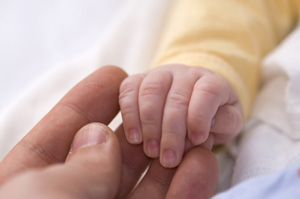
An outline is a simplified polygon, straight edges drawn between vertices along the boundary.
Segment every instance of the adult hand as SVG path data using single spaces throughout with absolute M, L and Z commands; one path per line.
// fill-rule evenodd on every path
M 178 169 L 164 169 L 157 160 L 152 161 L 144 155 L 142 145 L 131 145 L 127 143 L 122 126 L 117 131 L 115 135 L 105 125 L 93 122 L 109 123 L 119 110 L 118 103 L 118 92 L 121 81 L 127 76 L 123 71 L 115 67 L 102 67 L 73 88 L 14 148 L 9 153 L 0 164 L 0 180 L 1 185 L 0 196 L 7 198 L 129 198 L 207 198 L 214 193 L 217 180 L 217 173 L 216 160 L 211 152 L 203 148 L 194 148 L 187 153 Z M 148 171 L 139 185 L 134 189 L 136 183 L 149 164 Z M 72 145 L 72 152 L 69 156 L 69 150 Z

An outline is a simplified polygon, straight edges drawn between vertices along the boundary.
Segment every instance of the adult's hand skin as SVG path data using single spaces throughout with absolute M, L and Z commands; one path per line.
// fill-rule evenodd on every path
M 157 160 L 151 160 L 144 155 L 142 145 L 131 145 L 126 140 L 122 126 L 120 126 L 114 134 L 106 125 L 112 120 L 119 110 L 118 102 L 119 88 L 122 80 L 126 77 L 126 73 L 117 67 L 110 66 L 101 68 L 79 83 L 16 145 L 0 163 L 0 198 L 79 198 L 103 198 L 107 199 L 120 198 L 127 198 L 132 199 L 137 198 L 170 198 L 174 199 L 191 198 L 208 198 L 214 194 L 217 182 L 217 163 L 213 154 L 208 150 L 202 147 L 197 147 L 188 151 L 179 167 L 175 169 L 167 169 L 162 167 Z M 140 177 L 149 165 L 149 168 L 143 179 L 135 189 L 134 188 Z

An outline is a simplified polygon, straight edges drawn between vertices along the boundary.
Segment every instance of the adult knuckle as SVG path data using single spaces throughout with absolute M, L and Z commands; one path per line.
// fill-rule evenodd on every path
M 36 159 L 44 163 L 45 164 L 51 164 L 61 162 L 63 162 L 63 160 L 58 158 L 57 155 L 52 152 L 51 149 L 49 149 L 45 146 L 38 144 L 40 143 L 32 142 L 31 140 L 27 139 L 23 139 L 21 143 L 20 141 L 19 147 L 23 148 L 24 151 L 28 151 L 34 155 Z
M 158 175 L 155 173 L 149 173 L 148 176 L 149 180 L 153 182 L 153 184 L 158 184 L 162 187 L 165 187 L 169 185 L 169 183 L 168 179 L 164 178 L 162 175 Z

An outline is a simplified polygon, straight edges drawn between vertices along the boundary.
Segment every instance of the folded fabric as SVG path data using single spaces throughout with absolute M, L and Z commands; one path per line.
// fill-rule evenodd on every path
M 232 182 L 233 185 L 250 178 L 261 175 L 270 173 L 284 168 L 294 163 L 300 162 L 300 94 L 300 86 L 299 82 L 300 78 L 300 59 L 299 55 L 300 49 L 300 27 L 298 27 L 287 37 L 285 41 L 266 58 L 263 64 L 263 84 L 254 106 L 251 119 L 244 132 L 238 146 L 236 161 Z

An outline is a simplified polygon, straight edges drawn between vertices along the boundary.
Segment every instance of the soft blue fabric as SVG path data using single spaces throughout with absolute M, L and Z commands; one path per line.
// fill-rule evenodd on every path
M 281 171 L 271 174 L 253 178 L 236 185 L 230 189 L 213 197 L 213 199 L 300 199 L 300 178 L 298 172 L 300 167 L 300 163 L 289 167 Z

